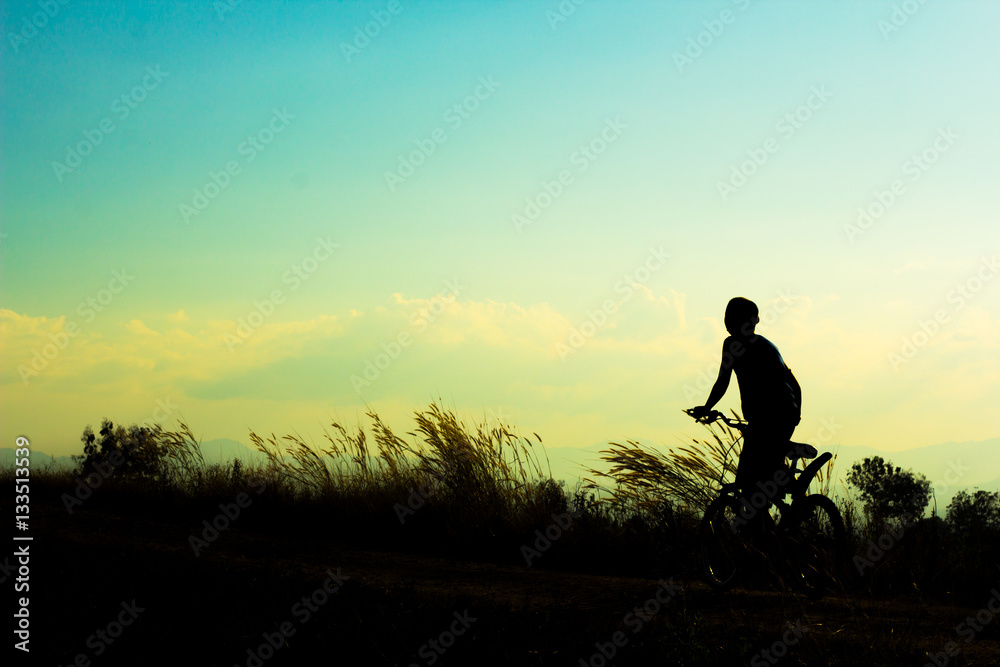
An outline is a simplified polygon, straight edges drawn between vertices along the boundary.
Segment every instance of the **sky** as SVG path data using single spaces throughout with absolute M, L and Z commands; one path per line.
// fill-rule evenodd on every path
M 775 343 L 803 387 L 803 418 L 795 436 L 819 446 L 864 445 L 887 451 L 997 437 L 996 401 L 1000 387 L 1000 295 L 997 109 L 1000 105 L 1000 5 L 994 2 L 550 1 L 449 2 L 102 2 L 39 0 L 4 2 L 0 137 L 0 447 L 26 435 L 35 449 L 58 455 L 79 454 L 82 429 L 105 418 L 118 422 L 188 423 L 199 438 L 247 440 L 249 430 L 319 439 L 332 420 L 358 425 L 372 409 L 401 434 L 413 429 L 412 413 L 437 400 L 469 420 L 502 419 L 554 448 L 633 439 L 670 444 L 703 432 L 681 410 L 704 403 L 719 366 L 725 305 L 734 295 L 753 299 L 762 311 L 759 332 Z M 719 407 L 740 408 L 735 381 Z

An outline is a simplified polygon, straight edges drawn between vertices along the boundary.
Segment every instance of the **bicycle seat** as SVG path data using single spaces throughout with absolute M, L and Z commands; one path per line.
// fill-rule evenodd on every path
M 786 458 L 795 459 L 795 458 L 810 459 L 815 457 L 819 454 L 815 447 L 805 443 L 790 442 L 789 443 L 789 448 L 786 454 Z

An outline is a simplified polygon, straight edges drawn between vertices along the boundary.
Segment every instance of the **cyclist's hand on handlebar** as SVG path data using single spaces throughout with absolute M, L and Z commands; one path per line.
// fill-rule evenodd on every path
M 704 405 L 687 410 L 686 412 L 692 417 L 696 419 L 704 419 L 712 413 L 711 409 Z

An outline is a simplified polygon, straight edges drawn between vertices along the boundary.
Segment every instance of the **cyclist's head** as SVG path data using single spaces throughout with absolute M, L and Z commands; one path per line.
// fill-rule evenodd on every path
M 737 297 L 730 300 L 727 306 L 724 320 L 727 331 L 733 335 L 741 335 L 750 336 L 754 331 L 755 326 L 759 321 L 759 311 L 755 303 L 743 297 Z

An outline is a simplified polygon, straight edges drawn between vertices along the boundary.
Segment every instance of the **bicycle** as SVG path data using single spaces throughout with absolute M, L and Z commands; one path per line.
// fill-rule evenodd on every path
M 703 570 L 708 584 L 718 590 L 728 590 L 736 584 L 756 541 L 765 538 L 751 528 L 757 512 L 765 512 L 762 523 L 776 538 L 774 542 L 787 565 L 794 586 L 809 597 L 818 598 L 838 579 L 846 553 L 846 531 L 839 510 L 830 498 L 819 494 L 806 495 L 809 486 L 819 471 L 833 456 L 829 451 L 820 455 L 811 445 L 789 441 L 785 458 L 790 460 L 789 466 L 776 472 L 774 480 L 757 485 L 761 489 L 745 497 L 735 483 L 723 483 L 727 465 L 722 466 L 720 495 L 709 504 L 699 527 L 699 539 Z M 691 410 L 684 411 L 700 423 L 709 424 L 720 421 L 740 433 L 729 450 L 743 437 L 748 422 L 729 418 L 716 410 L 696 418 Z M 776 522 L 768 510 L 773 505 L 780 518 Z M 813 461 L 799 470 L 798 459 Z M 787 478 L 784 484 L 777 484 L 782 474 Z M 791 496 L 791 503 L 785 501 L 785 496 Z

